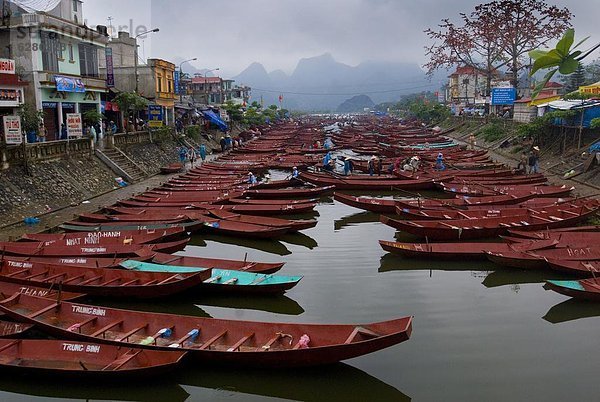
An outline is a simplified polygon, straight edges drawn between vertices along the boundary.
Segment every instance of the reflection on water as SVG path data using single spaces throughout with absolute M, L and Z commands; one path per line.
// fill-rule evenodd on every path
M 553 324 L 562 323 L 569 321 L 577 320 L 585 318 L 600 317 L 600 304 L 592 302 L 574 299 L 571 298 L 552 307 L 548 311 L 543 317 L 543 319 Z
M 91 300 L 86 302 L 89 304 L 99 305 L 107 307 L 130 310 L 135 310 L 160 313 L 165 313 L 200 317 L 213 318 L 199 306 L 193 303 L 194 298 L 191 299 L 186 296 L 177 297 L 158 301 L 147 301 L 103 300 Z
M 221 307 L 226 307 L 236 309 L 244 309 L 257 310 L 279 314 L 292 315 L 301 315 L 305 310 L 294 300 L 284 295 L 255 295 L 229 296 L 209 295 L 198 299 L 197 303 L 204 306 Z
M 380 263 L 379 272 L 383 272 L 408 270 L 433 270 L 456 271 L 488 271 L 498 268 L 492 262 L 472 260 L 474 261 L 439 261 L 428 259 L 421 259 L 405 258 L 391 253 L 387 253 L 380 258 Z
M 365 211 L 345 216 L 339 219 L 334 220 L 334 228 L 336 232 L 348 226 L 353 226 L 362 223 L 379 222 L 379 214 L 368 211 Z
M 204 235 L 203 239 L 220 243 L 240 246 L 278 255 L 283 256 L 291 254 L 291 252 L 284 244 L 279 241 L 270 239 L 237 238 L 217 235 Z
M 123 401 L 171 401 L 175 402 L 188 400 L 191 395 L 174 380 L 174 372 L 149 381 L 136 381 L 132 380 L 122 381 L 104 381 L 100 383 L 96 380 L 53 379 L 41 377 L 6 375 L 0 376 L 0 391 L 25 395 L 2 395 L 2 400 L 7 401 L 31 400 L 30 396 L 49 398 L 88 400 L 93 396 L 92 400 Z M 65 385 L 66 386 L 57 386 L 57 381 Z
M 394 387 L 370 375 L 363 371 L 346 364 L 342 363 L 324 367 L 289 370 L 230 370 L 215 368 L 203 369 L 198 365 L 193 368 L 182 372 L 178 379 L 183 386 L 187 386 L 216 389 L 224 391 L 302 401 L 411 401 L 409 397 Z M 195 391 L 189 390 L 196 396 Z
M 312 250 L 318 246 L 317 241 L 311 237 L 305 234 L 300 232 L 294 233 L 288 233 L 278 239 L 281 241 L 290 244 L 295 245 L 302 246 Z
M 570 277 L 548 270 L 525 270 L 503 269 L 492 272 L 483 280 L 482 284 L 488 288 L 492 288 L 501 286 L 529 284 L 539 283 L 541 284 L 550 279 L 566 279 Z

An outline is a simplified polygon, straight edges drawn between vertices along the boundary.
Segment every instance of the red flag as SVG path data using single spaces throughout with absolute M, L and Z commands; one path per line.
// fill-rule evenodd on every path
M 280 94 L 278 99 L 279 99 L 280 104 L 283 100 L 283 95 Z

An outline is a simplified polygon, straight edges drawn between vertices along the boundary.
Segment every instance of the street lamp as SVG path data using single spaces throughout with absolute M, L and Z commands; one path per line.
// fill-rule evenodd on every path
M 187 62 L 192 61 L 196 61 L 197 59 L 198 58 L 194 58 L 186 60 L 185 60 L 180 63 L 179 66 L 179 78 L 178 83 L 180 83 L 182 78 L 182 65 Z M 181 93 L 179 86 L 176 90 L 180 92 L 180 103 L 182 103 L 183 102 L 182 97 L 182 91 Z
M 134 48 L 134 65 L 135 87 L 135 93 L 138 94 L 138 86 L 139 82 L 138 71 L 138 51 L 137 38 L 146 34 L 151 33 L 159 32 L 159 28 L 154 28 L 156 29 L 149 30 L 141 33 L 135 36 L 134 38 L 136 41 Z
M 219 69 L 220 68 L 216 68 L 214 69 L 208 70 L 204 72 L 203 77 L 204 75 L 204 84 L 205 90 L 206 104 L 208 105 L 210 104 L 208 96 L 208 86 L 206 78 L 207 78 L 207 74 L 214 71 L 218 71 Z

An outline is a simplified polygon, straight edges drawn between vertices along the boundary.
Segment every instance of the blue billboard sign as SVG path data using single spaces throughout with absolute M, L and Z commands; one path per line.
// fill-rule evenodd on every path
M 79 78 L 68 77 L 57 75 L 55 75 L 56 89 L 60 92 L 68 92 L 85 93 L 86 91 L 83 81 Z
M 491 105 L 513 105 L 516 99 L 516 88 L 493 88 L 491 95 Z
M 180 92 L 180 71 L 178 70 L 177 69 L 174 73 L 174 86 L 175 94 L 179 94 Z
M 163 125 L 163 110 L 162 106 L 158 105 L 148 105 L 148 127 L 153 127 L 151 128 L 160 127 Z

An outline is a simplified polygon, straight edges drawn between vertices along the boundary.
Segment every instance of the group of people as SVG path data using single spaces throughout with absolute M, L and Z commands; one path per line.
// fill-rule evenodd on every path
M 190 167 L 194 167 L 199 157 L 203 163 L 206 159 L 207 153 L 206 146 L 202 143 L 196 150 L 192 147 L 187 147 L 183 146 L 179 148 L 179 158 L 180 162 L 185 166 L 187 162 L 190 162 Z
M 243 139 L 241 136 L 238 138 L 233 139 L 230 134 L 226 134 L 228 135 L 224 136 L 221 137 L 219 143 L 221 147 L 221 150 L 223 153 L 227 151 L 238 147 L 242 145 L 243 143 Z
M 367 164 L 367 168 L 370 176 L 372 176 L 377 172 L 378 175 L 381 175 L 383 166 L 383 162 L 382 159 L 377 157 L 378 156 L 372 155 Z
M 518 164 L 516 170 L 516 172 L 523 174 L 533 174 L 540 173 L 539 161 L 540 157 L 540 148 L 537 146 L 533 146 L 529 153 L 525 152 L 522 153 Z

